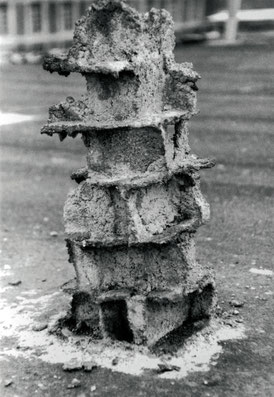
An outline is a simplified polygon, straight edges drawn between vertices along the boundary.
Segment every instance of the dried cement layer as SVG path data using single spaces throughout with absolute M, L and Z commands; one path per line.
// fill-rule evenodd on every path
M 99 122 L 120 122 L 129 119 L 135 119 L 144 118 L 148 115 L 159 114 L 164 111 L 187 111 L 192 115 L 196 110 L 196 83 L 200 76 L 192 69 L 192 65 L 187 63 L 179 65 L 175 63 L 173 51 L 175 41 L 173 27 L 173 22 L 169 14 L 164 10 L 159 11 L 152 9 L 149 13 L 140 14 L 123 3 L 116 1 L 98 1 L 93 3 L 86 16 L 80 19 L 76 25 L 73 44 L 67 55 L 57 57 L 51 56 L 46 59 L 44 66 L 47 70 L 67 74 L 71 71 L 78 71 L 85 76 L 87 83 L 87 94 L 80 100 L 75 100 L 71 97 L 58 105 L 51 107 L 49 123 L 72 121 L 86 122 L 91 124 Z
M 122 129 L 117 129 L 110 131 L 99 131 L 91 133 L 86 141 L 88 149 L 87 162 L 89 170 L 98 172 L 112 176 L 120 176 L 141 174 L 147 171 L 153 171 L 153 164 L 157 162 L 154 167 L 155 169 L 159 163 L 163 163 L 165 151 L 162 137 L 159 128 L 146 127 L 137 129 L 132 128 Z
M 203 199 L 198 186 L 189 183 L 189 179 L 182 175 L 170 179 L 166 184 L 156 183 L 141 188 L 121 189 L 114 186 L 98 186 L 90 183 L 88 179 L 80 183 L 79 187 L 69 194 L 64 209 L 65 230 L 68 237 L 77 241 L 90 241 L 102 246 L 109 245 L 108 241 L 113 241 L 114 245 L 122 242 L 132 244 L 153 241 L 154 237 L 171 233 L 173 239 L 173 231 L 178 230 L 178 235 L 185 225 L 189 225 L 190 220 L 194 229 L 207 219 L 209 211 L 207 203 Z
M 78 285 L 78 289 L 88 291 L 92 290 L 98 293 L 105 291 L 116 289 L 128 289 L 144 294 L 152 291 L 156 289 L 161 290 L 176 288 L 183 289 L 185 284 L 187 274 L 191 266 L 195 266 L 194 259 L 188 259 L 193 255 L 192 242 L 192 238 L 186 235 L 183 238 L 185 246 L 183 250 L 180 245 L 175 243 L 163 244 L 148 244 L 130 247 L 126 245 L 115 247 L 104 248 L 91 247 L 87 248 L 73 242 L 69 241 L 70 260 L 76 269 Z
M 103 122 L 120 122 L 129 119 L 143 118 L 151 114 L 159 114 L 163 111 L 168 111 L 172 110 L 185 111 L 192 113 L 196 112 L 196 99 L 195 90 L 193 84 L 188 82 L 186 77 L 182 73 L 174 79 L 173 75 L 166 75 L 159 66 L 157 69 L 153 61 L 153 67 L 145 72 L 139 72 L 137 77 L 131 72 L 123 72 L 118 79 L 111 75 L 95 74 L 90 74 L 86 75 L 88 93 L 79 100 L 69 97 L 63 102 L 50 108 L 50 114 L 49 123 L 60 121 L 79 121 L 92 123 Z

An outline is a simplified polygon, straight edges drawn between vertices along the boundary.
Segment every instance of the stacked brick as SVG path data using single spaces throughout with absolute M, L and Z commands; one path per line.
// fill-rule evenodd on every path
M 173 21 L 167 11 L 153 9 L 147 14 L 140 14 L 122 2 L 107 0 L 95 0 L 84 17 L 77 22 L 72 46 L 67 54 L 62 56 L 48 56 L 43 64 L 45 69 L 65 76 L 72 72 L 79 72 L 86 78 L 87 92 L 79 101 L 69 97 L 63 102 L 50 108 L 48 122 L 41 131 L 49 135 L 58 134 L 61 140 L 80 134 L 87 149 L 87 167 L 74 172 L 72 177 L 79 185 L 68 197 L 64 210 L 64 217 L 70 260 L 75 267 L 77 284 L 72 303 L 72 316 L 77 325 L 85 324 L 93 335 L 142 344 L 152 345 L 161 338 L 185 323 L 208 317 L 212 310 L 214 299 L 214 281 L 208 268 L 202 267 L 196 262 L 193 237 L 196 230 L 209 216 L 209 208 L 200 191 L 198 169 L 214 166 L 211 160 L 197 158 L 189 152 L 187 123 L 196 110 L 196 84 L 199 76 L 188 63 L 176 64 L 173 53 L 174 45 Z

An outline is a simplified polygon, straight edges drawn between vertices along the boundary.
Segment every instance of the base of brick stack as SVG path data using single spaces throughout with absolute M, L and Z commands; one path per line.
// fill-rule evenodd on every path
M 183 325 L 209 318 L 214 310 L 215 304 L 214 279 L 208 269 L 200 267 L 196 262 L 191 263 L 191 252 L 183 252 L 179 244 L 168 244 L 151 246 L 127 247 L 123 246 L 109 249 L 73 247 L 73 244 L 69 242 L 70 259 L 76 269 L 78 284 L 72 300 L 71 320 L 74 327 L 81 329 L 97 338 L 110 338 L 114 340 L 152 346 L 162 338 Z M 132 285 L 128 288 L 123 287 L 125 277 L 126 283 L 130 286 L 130 275 L 132 279 Z M 91 258 L 96 258 L 97 262 L 92 264 Z M 139 277 L 140 283 L 136 283 L 137 273 Z M 93 280 L 93 289 L 91 289 L 91 280 Z M 116 263 L 123 258 L 123 263 Z
M 131 291 L 120 290 L 104 293 L 98 296 L 95 301 L 93 295 L 86 292 L 76 292 L 73 297 L 72 310 L 71 316 L 72 324 L 77 324 L 79 329 L 83 329 L 96 338 L 110 338 L 114 340 L 151 346 L 170 333 L 185 324 L 190 324 L 200 320 L 204 320 L 209 318 L 214 310 L 215 304 L 215 300 L 214 287 L 212 282 L 208 282 L 205 286 L 194 291 L 184 294 L 179 294 L 172 291 L 156 291 L 145 296 L 141 295 L 132 295 Z

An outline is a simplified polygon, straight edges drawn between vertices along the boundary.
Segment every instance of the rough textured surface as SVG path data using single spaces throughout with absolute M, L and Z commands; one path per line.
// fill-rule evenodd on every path
M 121 289 L 126 288 L 139 293 L 146 293 L 157 290 L 162 290 L 176 288 L 181 291 L 183 290 L 188 270 L 190 266 L 179 246 L 176 243 L 159 245 L 147 244 L 146 249 L 142 246 L 132 247 L 122 246 L 118 248 L 114 247 L 110 248 L 83 248 L 73 242 L 71 261 L 74 263 L 78 276 L 78 287 L 82 290 L 90 290 L 91 287 L 96 292 L 112 290 L 116 288 Z
M 187 117 L 196 111 L 196 85 L 199 75 L 192 70 L 192 65 L 188 63 L 177 65 L 174 60 L 173 49 L 175 44 L 172 19 L 168 11 L 152 9 L 149 13 L 141 14 L 119 1 L 97 1 L 92 4 L 86 16 L 80 19 L 76 25 L 73 44 L 67 55 L 57 57 L 51 56 L 45 59 L 44 65 L 45 69 L 65 74 L 76 71 L 82 73 L 87 79 L 87 94 L 80 100 L 75 100 L 71 97 L 50 109 L 49 125 L 45 127 L 44 131 L 50 133 L 52 123 L 70 121 L 87 123 L 91 126 L 101 122 L 110 124 L 114 122 L 120 124 L 128 120 L 141 119 L 152 114 L 160 116 L 162 112 L 171 110 L 180 112 L 179 118 Z M 65 132 L 65 124 L 62 124 Z
M 122 188 L 97 186 L 87 180 L 82 182 L 76 190 L 70 194 L 64 209 L 65 226 L 67 235 L 70 239 L 83 242 L 87 245 L 92 245 L 92 241 L 98 245 L 110 245 L 105 243 L 116 238 L 118 244 L 124 243 L 129 244 L 153 241 L 153 237 L 171 234 L 180 236 L 180 230 L 186 225 L 191 225 L 195 223 L 196 227 L 209 217 L 208 206 L 201 195 L 197 186 L 191 186 L 188 181 L 182 177 L 169 180 L 166 184 L 158 183 L 143 187 L 128 189 Z
M 42 133 L 59 134 L 60 139 L 81 134 L 87 150 L 87 167 L 77 171 L 71 176 L 80 185 L 68 195 L 64 210 L 65 227 L 70 261 L 74 266 L 77 278 L 77 286 L 73 298 L 71 314 L 73 322 L 79 327 L 84 326 L 96 337 L 108 337 L 129 342 L 152 345 L 165 335 L 181 326 L 185 322 L 195 321 L 209 316 L 214 306 L 214 280 L 210 271 L 200 266 L 195 259 L 194 234 L 197 228 L 209 218 L 209 208 L 200 191 L 198 172 L 200 168 L 209 168 L 215 164 L 212 160 L 200 159 L 190 153 L 188 141 L 188 120 L 196 111 L 196 97 L 198 74 L 192 70 L 192 64 L 176 64 L 173 55 L 174 42 L 173 23 L 167 11 L 152 9 L 149 13 L 140 14 L 122 2 L 107 0 L 96 0 L 91 6 L 84 17 L 77 22 L 72 46 L 67 55 L 45 58 L 44 69 L 66 75 L 72 72 L 79 72 L 86 78 L 87 92 L 79 101 L 70 96 L 63 102 L 50 108 L 48 124 L 42 129 Z

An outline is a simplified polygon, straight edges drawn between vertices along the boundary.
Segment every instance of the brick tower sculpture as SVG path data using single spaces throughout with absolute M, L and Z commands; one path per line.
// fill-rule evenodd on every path
M 48 122 L 41 131 L 49 135 L 58 134 L 62 141 L 66 136 L 74 137 L 80 133 L 87 150 L 87 166 L 73 173 L 72 177 L 79 185 L 68 197 L 64 210 L 64 220 L 70 261 L 75 267 L 77 284 L 72 303 L 72 318 L 78 326 L 84 324 L 96 337 L 108 337 L 138 344 L 152 345 L 161 338 L 185 323 L 208 317 L 214 305 L 214 280 L 209 269 L 198 264 L 195 259 L 194 232 L 209 216 L 209 207 L 200 193 L 198 169 L 214 166 L 212 161 L 199 159 L 189 152 L 187 122 L 196 111 L 196 82 L 199 76 L 189 63 L 179 64 L 175 63 L 173 52 L 175 40 L 173 22 L 169 13 L 164 10 L 153 10 L 142 15 L 124 3 L 116 0 L 94 0 L 86 15 L 77 22 L 72 45 L 67 55 L 45 57 L 44 69 L 67 76 L 71 72 L 79 72 L 86 78 L 87 92 L 79 101 L 69 97 L 63 102 L 50 108 Z

